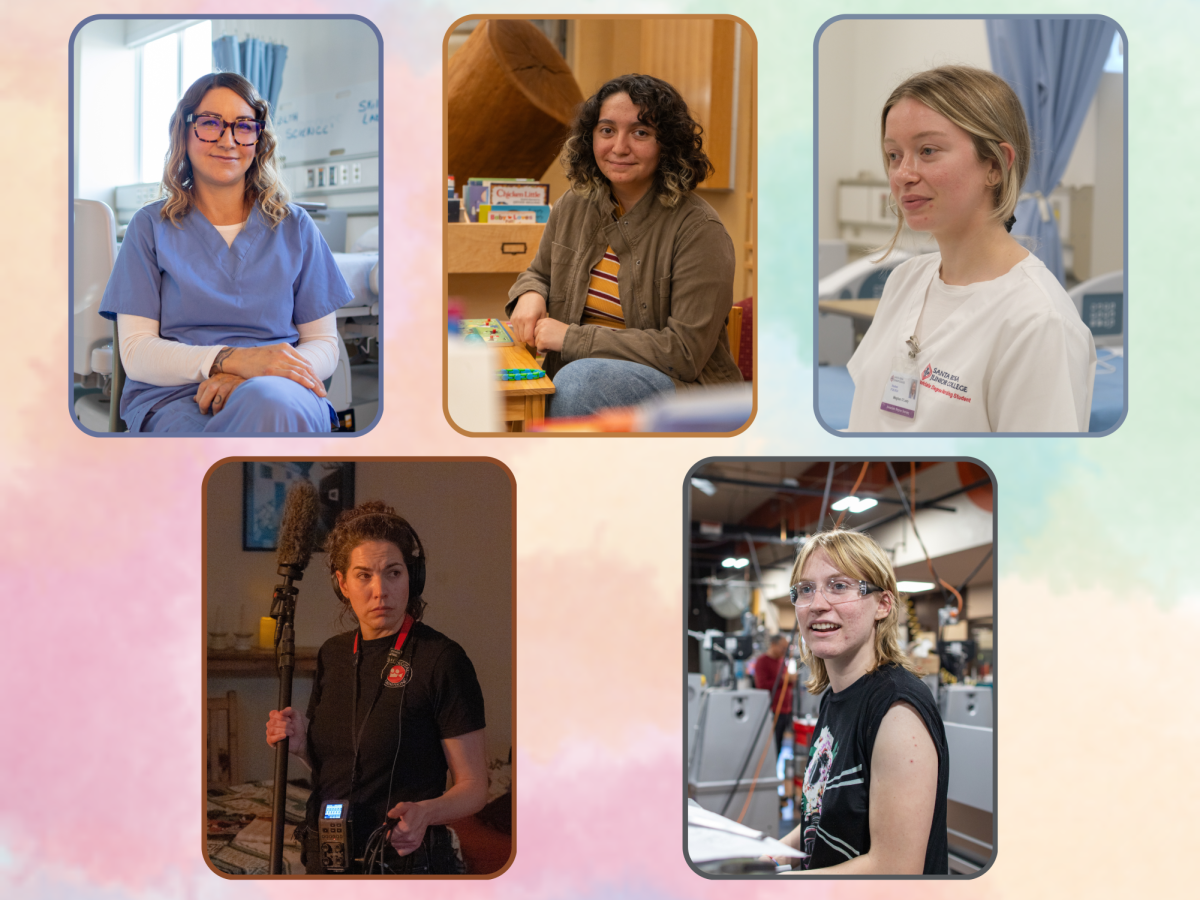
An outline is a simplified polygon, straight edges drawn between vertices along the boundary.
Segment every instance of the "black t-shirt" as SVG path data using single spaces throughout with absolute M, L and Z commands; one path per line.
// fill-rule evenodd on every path
M 473 666 L 460 645 L 420 622 L 415 624 L 402 649 L 402 658 L 410 662 L 411 676 L 402 689 L 383 685 L 388 653 L 395 645 L 396 635 L 359 642 L 357 721 L 352 724 L 356 673 L 354 631 L 335 636 L 321 646 L 308 712 L 308 754 L 312 764 L 314 788 L 307 807 L 308 826 L 315 830 L 321 804 L 330 800 L 349 800 L 355 857 L 361 857 L 368 835 L 384 821 L 387 809 L 399 802 L 431 799 L 444 793 L 448 766 L 440 742 L 485 728 L 483 697 Z M 354 736 L 361 727 L 357 773 L 352 782 Z M 388 797 L 389 778 L 393 787 Z
M 838 694 L 828 690 L 822 700 L 811 744 L 801 800 L 803 850 L 810 855 L 802 861 L 806 869 L 819 869 L 845 862 L 870 850 L 869 803 L 872 752 L 880 724 L 893 704 L 902 700 L 912 705 L 926 724 L 938 754 L 938 773 L 935 809 L 925 855 L 924 874 L 946 874 L 948 870 L 946 799 L 949 767 L 946 739 L 942 720 L 930 690 L 916 676 L 897 665 L 886 665 L 862 677 Z

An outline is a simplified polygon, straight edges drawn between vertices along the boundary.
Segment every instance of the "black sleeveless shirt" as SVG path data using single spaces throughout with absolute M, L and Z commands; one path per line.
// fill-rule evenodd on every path
M 812 738 L 801 797 L 802 849 L 810 855 L 802 862 L 805 869 L 819 869 L 845 862 L 870 851 L 869 802 L 872 751 L 880 724 L 892 705 L 900 700 L 912 704 L 926 725 L 938 753 L 938 772 L 935 810 L 925 853 L 924 874 L 948 874 L 947 813 L 948 755 L 944 727 L 931 691 L 916 676 L 893 663 L 864 676 L 839 693 L 829 691 L 822 697 L 818 719 Z

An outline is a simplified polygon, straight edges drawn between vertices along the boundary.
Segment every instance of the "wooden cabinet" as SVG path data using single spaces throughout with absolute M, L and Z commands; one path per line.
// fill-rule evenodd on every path
M 447 225 L 447 272 L 451 274 L 464 273 L 519 273 L 525 271 L 535 256 L 545 228 L 545 224 L 499 224 L 456 223 Z

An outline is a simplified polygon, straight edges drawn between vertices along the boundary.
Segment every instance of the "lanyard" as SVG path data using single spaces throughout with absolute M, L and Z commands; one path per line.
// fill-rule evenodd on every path
M 362 736 L 365 731 L 366 725 L 382 691 L 383 682 L 400 659 L 402 649 L 405 644 L 414 623 L 413 616 L 406 614 L 394 647 L 388 652 L 388 657 L 373 696 L 362 723 L 358 725 L 357 710 L 359 695 L 359 664 L 361 660 L 358 650 L 358 646 L 361 629 L 355 635 L 353 650 L 355 661 L 353 685 L 352 718 L 351 726 L 353 753 L 351 780 L 351 795 L 353 795 L 354 783 L 357 779 L 359 750 Z

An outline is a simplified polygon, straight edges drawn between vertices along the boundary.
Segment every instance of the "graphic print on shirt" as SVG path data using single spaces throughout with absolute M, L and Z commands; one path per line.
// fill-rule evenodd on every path
M 920 385 L 937 393 L 970 403 L 972 399 L 968 394 L 970 389 L 965 383 L 961 382 L 959 376 L 927 364 L 921 375 Z
M 863 783 L 861 764 L 831 777 L 839 746 L 826 725 L 813 745 L 805 775 L 801 799 L 801 816 L 804 823 L 803 840 L 803 850 L 809 856 L 803 861 L 806 868 L 811 861 L 818 837 L 826 844 L 850 860 L 859 855 L 861 851 L 842 840 L 822 830 L 820 824 L 823 803 L 826 792 L 840 787 Z

